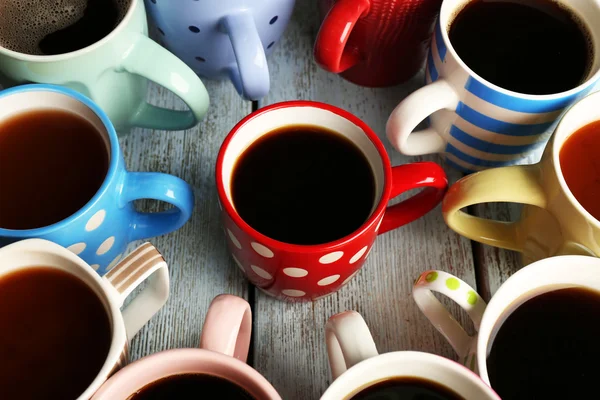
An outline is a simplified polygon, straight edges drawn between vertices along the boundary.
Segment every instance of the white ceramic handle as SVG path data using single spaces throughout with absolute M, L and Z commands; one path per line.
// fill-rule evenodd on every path
M 126 257 L 103 277 L 116 291 L 121 307 L 125 300 L 141 283 L 147 280 L 147 284 L 143 289 L 122 312 L 128 340 L 132 338 L 162 307 L 167 301 L 169 294 L 169 275 L 167 265 L 163 257 L 151 243 L 145 243 Z
M 360 314 L 354 311 L 348 311 L 335 315 L 330 318 L 326 325 L 326 343 L 332 375 L 334 380 L 342 374 L 349 368 L 359 363 L 364 360 L 378 355 L 376 347 L 369 329 L 366 323 Z
M 448 341 L 462 360 L 468 355 L 474 338 L 469 336 L 460 324 L 431 292 L 436 292 L 444 295 L 452 300 L 465 310 L 473 322 L 478 332 L 486 304 L 471 286 L 454 276 L 445 272 L 432 270 L 423 273 L 414 285 L 413 290 L 413 297 L 418 306 L 425 315 L 435 327 Z
M 394 110 L 388 119 L 386 128 L 387 136 L 393 146 L 403 154 L 411 156 L 445 152 L 446 142 L 436 129 L 430 128 L 421 131 L 413 132 L 420 123 L 436 111 L 443 109 L 455 110 L 459 100 L 455 91 L 447 81 L 441 79 L 419 89 L 404 99 Z

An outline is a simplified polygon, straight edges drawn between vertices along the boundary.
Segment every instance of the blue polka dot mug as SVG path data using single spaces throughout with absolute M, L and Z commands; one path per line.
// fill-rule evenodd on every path
M 120 260 L 129 242 L 165 234 L 180 228 L 190 218 L 194 203 L 193 191 L 187 183 L 177 177 L 165 174 L 132 172 L 127 171 L 114 127 L 104 112 L 88 98 L 70 89 L 57 86 L 36 84 L 22 86 L 0 91 L 0 121 L 19 114 L 35 110 L 56 109 L 76 114 L 90 122 L 102 136 L 107 147 L 108 171 L 102 184 L 93 197 L 79 210 L 65 219 L 47 226 L 31 229 L 7 229 L 0 227 L 0 246 L 24 239 L 37 238 L 49 240 L 69 249 L 93 267 L 102 276 Z M 142 199 L 152 199 L 167 202 L 175 207 L 158 213 L 143 213 L 135 210 L 133 202 Z M 3 187 L 0 183 L 0 190 L 11 190 Z
M 283 33 L 291 17 L 295 0 L 228 0 L 208 1 L 186 0 L 145 0 L 147 12 L 157 31 L 158 40 L 200 75 L 212 79 L 230 79 L 240 94 L 246 99 L 257 100 L 265 96 L 269 91 L 270 85 L 269 72 L 266 58 Z

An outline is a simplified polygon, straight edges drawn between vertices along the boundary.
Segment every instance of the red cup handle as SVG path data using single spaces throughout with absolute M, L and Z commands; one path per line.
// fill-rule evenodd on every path
M 325 18 L 322 24 L 317 37 L 314 50 L 315 60 L 324 69 L 334 73 L 340 73 L 357 64 L 360 60 L 360 55 L 353 51 L 347 51 L 346 46 L 347 42 L 354 27 L 359 19 L 368 13 L 370 6 L 370 0 L 339 0 L 333 6 Z
M 447 189 L 448 183 L 446 175 L 443 169 L 437 164 L 433 162 L 417 162 L 392 168 L 392 191 L 390 199 L 394 198 L 409 190 L 419 188 L 426 188 L 425 190 L 395 205 L 388 207 L 386 211 L 380 228 L 378 234 L 384 233 L 409 223 L 425 215 L 440 203 Z

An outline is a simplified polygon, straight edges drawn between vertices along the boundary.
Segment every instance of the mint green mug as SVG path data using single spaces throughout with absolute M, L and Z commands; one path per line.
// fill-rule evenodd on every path
M 33 55 L 12 51 L 0 46 L 0 85 L 12 86 L 30 82 L 63 85 L 88 96 L 106 112 L 120 135 L 126 134 L 133 127 L 169 130 L 183 130 L 194 126 L 205 116 L 209 103 L 208 94 L 202 82 L 195 73 L 174 55 L 149 38 L 145 8 L 142 0 L 130 0 L 129 8 L 120 23 L 106 36 L 94 44 L 76 51 L 57 55 Z M 153 81 L 177 94 L 187 104 L 189 111 L 178 111 L 157 107 L 146 102 L 147 80 Z

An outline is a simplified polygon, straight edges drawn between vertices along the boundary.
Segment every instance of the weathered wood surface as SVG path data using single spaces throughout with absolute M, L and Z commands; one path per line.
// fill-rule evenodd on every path
M 417 350 L 431 352 L 454 358 L 453 350 L 421 314 L 411 298 L 411 285 L 423 270 L 437 268 L 453 273 L 475 286 L 475 276 L 470 242 L 451 231 L 444 223 L 439 207 L 422 219 L 379 238 L 363 270 L 340 292 L 311 304 L 287 304 L 273 299 L 257 290 L 254 318 L 254 365 L 278 390 L 284 399 L 306 400 L 319 398 L 331 381 L 324 338 L 324 325 L 331 315 L 346 310 L 356 310 L 364 316 L 371 329 L 380 352 L 400 350 Z M 295 14 L 285 36 L 270 60 L 272 83 L 271 94 L 261 103 L 265 105 L 286 100 L 302 99 L 320 101 L 335 105 L 352 112 L 370 125 L 385 143 L 394 165 L 423 160 L 439 161 L 438 157 L 404 157 L 389 146 L 384 130 L 387 117 L 399 101 L 423 84 L 422 74 L 403 86 L 389 89 L 367 89 L 356 86 L 318 68 L 312 59 L 312 49 L 319 23 L 315 1 L 299 1 L 296 6 Z M 446 168 L 452 182 L 460 176 L 454 171 Z
M 132 360 L 166 349 L 198 346 L 202 324 L 210 301 L 218 294 L 229 293 L 248 298 L 249 285 L 238 268 L 233 263 L 226 248 L 225 238 L 221 230 L 214 174 L 216 159 L 222 140 L 235 124 L 251 111 L 251 103 L 243 102 L 228 82 L 210 82 L 205 82 L 211 97 L 211 109 L 209 115 L 199 126 L 184 132 L 167 132 L 138 129 L 121 140 L 127 166 L 130 171 L 148 171 L 168 173 L 180 177 L 193 186 L 195 195 L 195 209 L 191 220 L 179 231 L 150 240 L 164 255 L 170 267 L 171 295 L 166 305 L 134 339 L 131 344 Z M 184 104 L 169 91 L 151 84 L 149 94 L 152 103 L 169 108 L 184 109 Z M 154 201 L 141 205 L 148 210 L 158 210 Z

